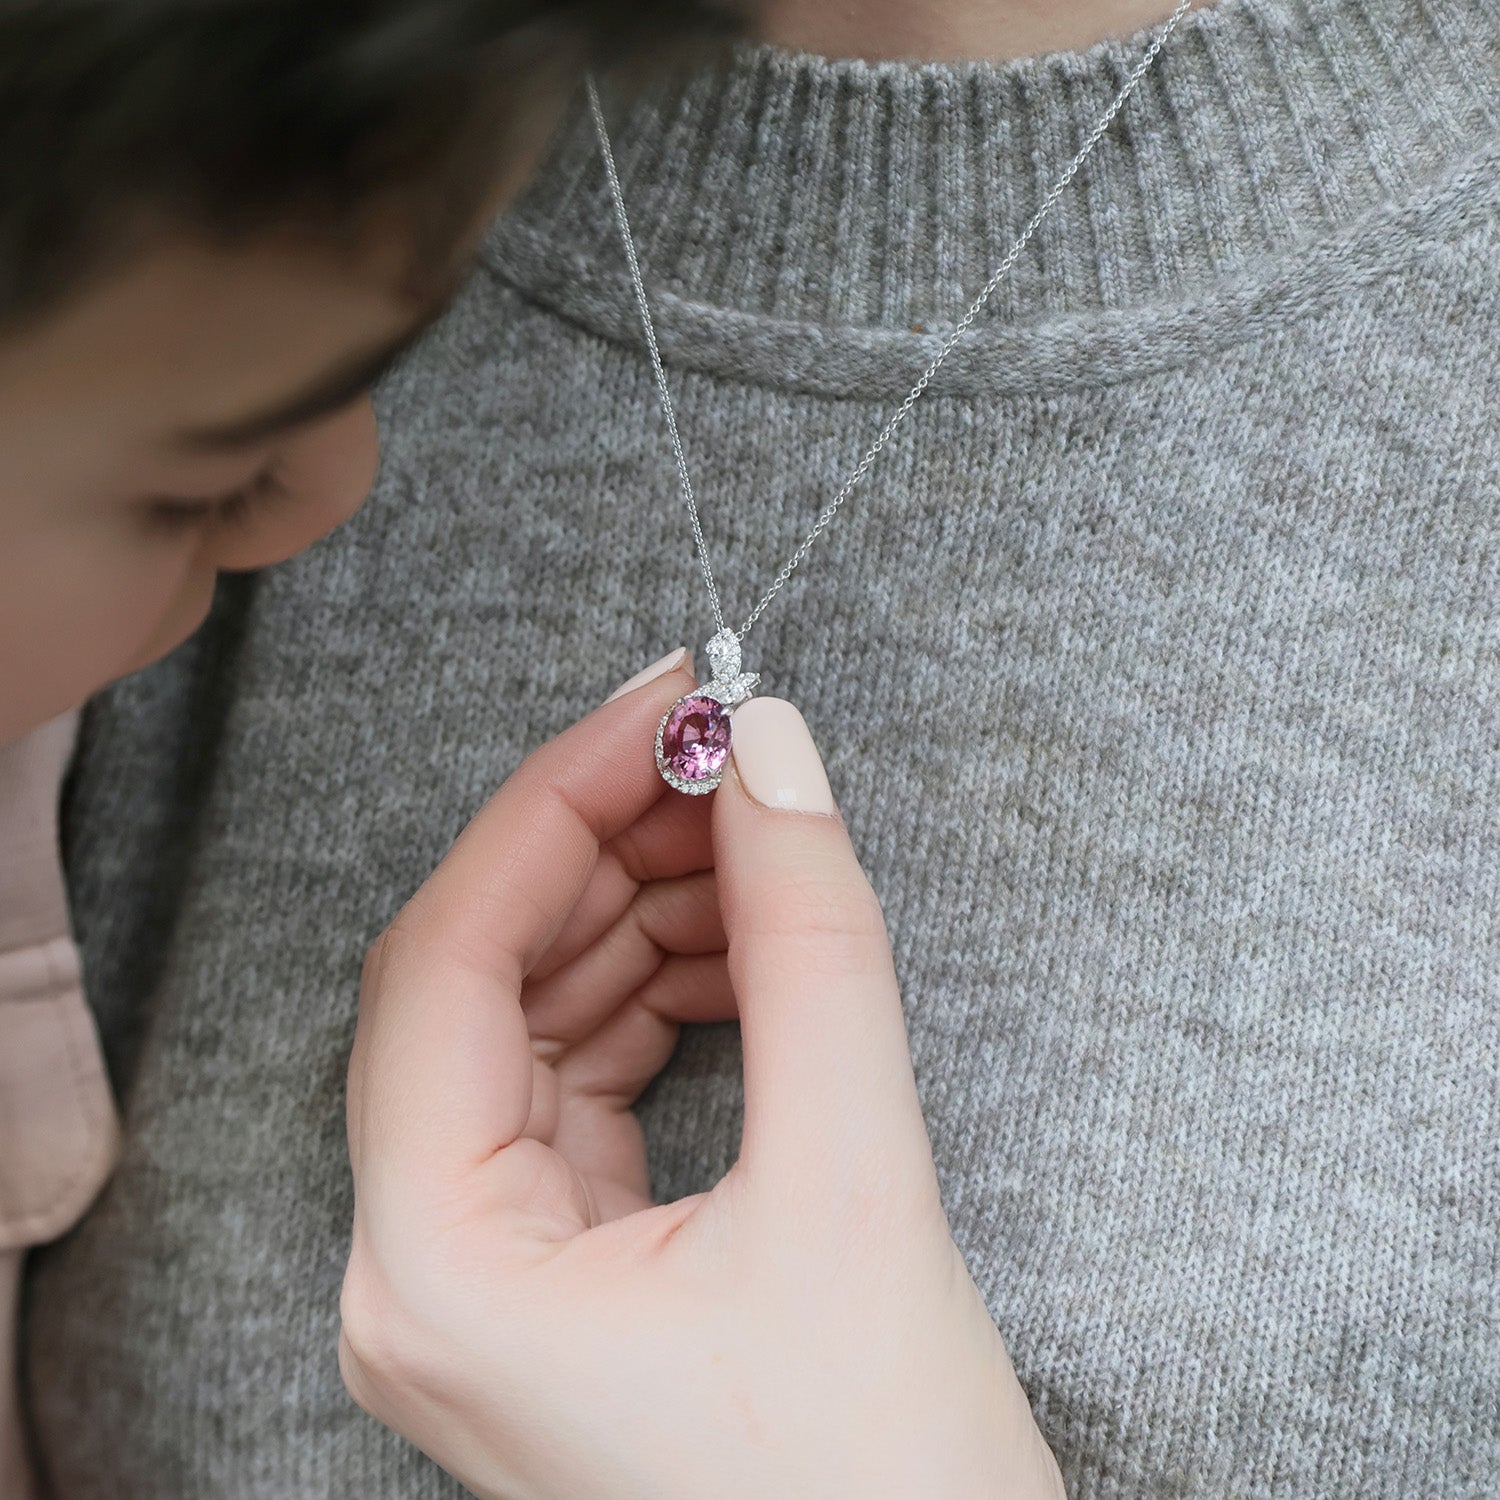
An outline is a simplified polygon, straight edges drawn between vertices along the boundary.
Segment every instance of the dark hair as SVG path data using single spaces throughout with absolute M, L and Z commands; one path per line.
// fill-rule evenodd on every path
M 187 228 L 227 241 L 279 226 L 354 238 L 374 206 L 396 204 L 411 231 L 414 272 L 438 268 L 498 180 L 510 149 L 537 129 L 535 113 L 575 83 L 583 67 L 610 63 L 693 29 L 701 16 L 692 0 L 0 0 L 0 325 L 35 314 L 166 226 Z

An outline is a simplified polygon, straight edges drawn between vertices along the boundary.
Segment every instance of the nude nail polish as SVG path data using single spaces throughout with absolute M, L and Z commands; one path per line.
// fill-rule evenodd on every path
M 836 808 L 823 763 L 802 715 L 790 702 L 772 698 L 754 698 L 735 710 L 732 722 L 732 755 L 741 784 L 752 799 L 769 808 L 833 816 Z
M 605 702 L 609 703 L 637 689 L 675 669 L 688 663 L 690 657 L 686 647 L 678 647 L 654 663 L 633 676 L 611 693 Z

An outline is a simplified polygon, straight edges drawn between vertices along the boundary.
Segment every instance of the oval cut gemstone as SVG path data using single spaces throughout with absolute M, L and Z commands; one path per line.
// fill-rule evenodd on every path
M 698 694 L 691 694 L 679 700 L 668 714 L 662 733 L 662 757 L 672 772 L 686 782 L 700 782 L 718 778 L 729 755 L 731 740 L 730 713 L 718 700 Z

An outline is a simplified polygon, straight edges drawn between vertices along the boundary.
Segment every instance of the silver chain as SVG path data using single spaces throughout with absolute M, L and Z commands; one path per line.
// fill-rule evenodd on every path
M 1062 196 L 1154 61 L 1194 0 L 1178 0 L 1176 7 L 1063 172 L 1057 178 L 1014 243 L 899 406 L 734 635 L 742 641 L 838 513 L 959 342 L 964 338 L 996 289 L 1010 271 L 1058 199 Z M 587 78 L 587 94 L 659 396 L 678 469 L 682 493 L 689 512 L 695 545 L 718 631 L 726 629 L 722 605 L 709 559 L 700 515 L 685 456 L 617 170 L 594 78 Z

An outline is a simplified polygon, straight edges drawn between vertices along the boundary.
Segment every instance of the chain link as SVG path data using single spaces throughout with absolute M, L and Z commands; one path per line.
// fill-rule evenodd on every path
M 877 458 L 1015 264 L 1056 202 L 1065 192 L 1153 63 L 1193 0 L 1178 0 L 1176 7 L 1063 172 L 1057 178 L 995 271 L 968 307 L 919 378 L 785 564 L 735 634 L 742 641 L 855 491 Z M 697 552 L 718 629 L 725 629 L 725 616 L 709 559 L 696 497 L 694 493 L 613 154 L 595 82 L 588 77 L 587 93 L 662 409 L 665 416 Z

